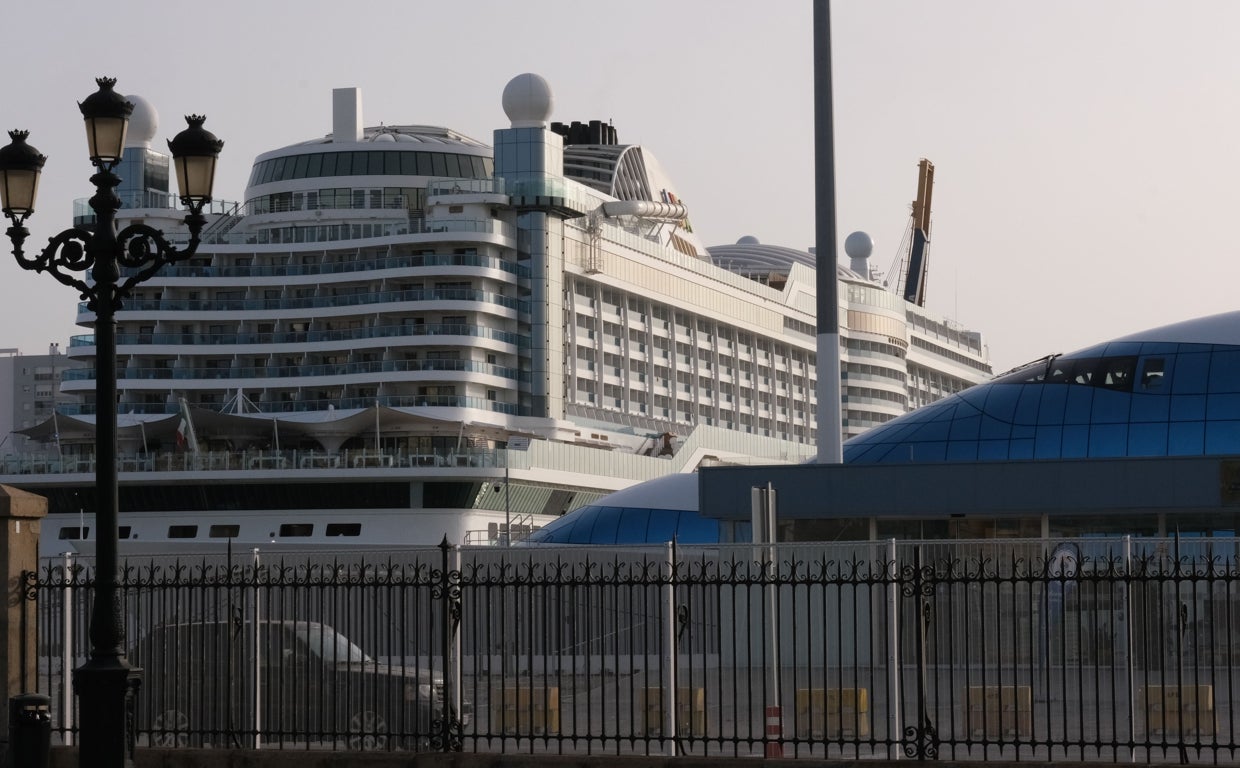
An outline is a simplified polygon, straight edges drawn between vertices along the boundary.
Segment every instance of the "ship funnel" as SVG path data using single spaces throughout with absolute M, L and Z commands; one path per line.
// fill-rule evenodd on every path
M 339 88 L 333 90 L 333 129 L 332 142 L 337 143 L 356 143 L 362 141 L 364 135 L 363 130 L 361 96 L 359 88 Z

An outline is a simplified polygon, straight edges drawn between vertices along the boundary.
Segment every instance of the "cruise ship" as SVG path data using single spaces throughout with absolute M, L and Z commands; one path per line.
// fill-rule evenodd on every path
M 621 142 L 615 125 L 597 120 L 554 122 L 552 90 L 541 76 L 523 73 L 507 84 L 501 102 L 511 126 L 495 130 L 491 146 L 448 128 L 388 123 L 367 126 L 358 89 L 332 91 L 329 133 L 257 156 L 241 204 L 217 204 L 197 253 L 140 285 L 118 314 L 121 552 L 372 547 L 509 543 L 563 514 L 638 482 L 711 464 L 805 461 L 815 454 L 815 275 L 812 255 L 743 238 L 737 244 L 707 249 L 691 224 L 694 202 L 683 198 L 649 148 Z M 845 438 L 990 377 L 983 338 L 901 296 L 875 280 L 862 251 L 840 269 L 841 368 Z M 31 449 L 2 458 L 0 482 L 48 496 L 42 552 L 90 551 L 94 537 L 94 337 L 71 338 L 68 355 L 83 366 L 65 373 L 60 386 L 82 403 L 17 431 Z M 136 95 L 122 175 L 120 224 L 139 220 L 184 240 L 182 217 L 168 189 L 168 157 L 151 146 L 159 121 L 150 104 Z M 82 305 L 76 321 L 90 330 L 94 316 Z M 74 217 L 90 225 L 84 206 Z

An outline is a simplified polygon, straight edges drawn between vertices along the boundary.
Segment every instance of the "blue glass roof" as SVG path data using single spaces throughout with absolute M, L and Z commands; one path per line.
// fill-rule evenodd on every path
M 675 540 L 682 544 L 702 544 L 717 543 L 720 539 L 719 520 L 702 518 L 697 511 L 697 474 L 676 474 L 649 481 L 608 495 L 595 504 L 579 508 L 531 534 L 528 541 L 541 544 L 635 544 L 660 543 Z
M 844 446 L 845 463 L 907 463 L 1146 456 L 1196 456 L 1240 453 L 1240 315 L 1238 311 L 1155 329 L 1065 355 L 1047 357 L 895 419 L 847 441 Z

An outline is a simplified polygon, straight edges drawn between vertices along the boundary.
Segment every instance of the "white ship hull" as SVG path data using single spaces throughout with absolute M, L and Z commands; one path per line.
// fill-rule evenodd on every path
M 318 451 L 170 452 L 120 460 L 120 554 L 372 548 L 383 549 L 440 545 L 502 545 L 521 539 L 557 517 L 638 482 L 677 472 L 690 472 L 705 462 L 796 462 L 810 457 L 813 448 L 706 427 L 674 445 L 674 452 L 661 456 L 653 448 L 665 442 L 647 440 L 651 448 L 643 452 L 618 451 L 532 439 L 522 450 L 479 448 L 448 455 L 412 455 L 369 450 L 346 450 L 331 456 Z M 98 534 L 93 515 L 94 466 L 83 459 L 48 459 L 0 462 L 0 482 L 47 496 L 53 512 L 42 522 L 41 556 L 92 551 Z

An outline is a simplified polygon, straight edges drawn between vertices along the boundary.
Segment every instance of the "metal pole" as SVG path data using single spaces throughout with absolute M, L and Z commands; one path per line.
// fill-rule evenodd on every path
M 253 585 L 253 606 L 251 640 L 254 645 L 254 655 L 252 667 L 254 678 L 254 749 L 261 749 L 262 745 L 264 722 L 262 717 L 264 692 L 262 682 L 263 654 L 264 650 L 261 638 L 262 594 L 259 588 L 259 572 L 261 565 L 260 552 L 259 548 L 252 548 Z
M 461 630 L 459 621 L 455 619 L 452 623 L 451 641 L 449 647 L 450 655 L 445 666 L 445 705 L 446 710 L 445 717 L 450 720 L 455 731 L 460 735 L 463 725 L 460 716 L 461 703 L 463 699 L 463 663 Z M 450 552 L 449 574 L 460 574 L 462 570 L 462 551 L 455 545 Z M 459 604 L 462 596 L 458 593 L 449 595 L 449 599 L 457 606 L 458 610 L 449 611 L 450 615 L 460 615 Z
M 96 229 L 86 244 L 87 259 L 93 258 L 94 293 L 88 307 L 95 312 L 96 360 L 96 525 L 95 595 L 89 629 L 92 648 L 87 662 L 75 672 L 74 681 L 84 716 L 80 724 L 82 765 L 132 766 L 135 747 L 135 697 L 141 674 L 130 665 L 124 654 L 125 637 L 118 588 L 118 513 L 116 335 L 117 282 L 119 278 L 118 251 L 114 217 L 122 202 L 113 190 L 121 180 L 105 168 L 91 177 L 98 191 L 89 203 L 96 213 Z
M 676 668 L 677 657 L 676 638 L 676 614 L 674 581 L 675 569 L 675 541 L 670 541 L 665 545 L 668 567 L 668 579 L 664 586 L 663 627 L 662 635 L 663 655 L 661 681 L 663 688 L 663 714 L 661 727 L 664 743 L 664 754 L 673 758 L 677 753 L 676 740 L 678 733 L 678 712 Z
M 764 537 L 768 545 L 765 554 L 768 569 L 766 590 L 767 614 L 765 618 L 767 625 L 767 642 L 769 650 L 769 685 L 770 697 L 765 713 L 765 729 L 767 740 L 764 756 L 774 758 L 783 756 L 781 665 L 778 596 L 778 571 L 776 543 L 776 492 L 769 482 L 766 489 L 767 504 L 765 510 Z
M 441 553 L 442 570 L 439 583 L 432 595 L 440 600 L 440 640 L 441 661 L 440 668 L 445 676 L 448 674 L 449 661 L 448 657 L 452 631 L 449 619 L 451 614 L 449 590 L 451 575 L 449 556 L 451 546 L 445 534 L 439 546 Z M 451 719 L 447 715 L 447 708 L 452 705 L 447 687 L 448 682 L 445 678 L 444 706 L 445 710 L 439 713 L 438 723 L 432 716 L 431 727 L 433 732 L 432 747 L 437 751 L 450 752 L 452 726 Z M 431 665 L 432 679 L 434 668 L 432 647 Z M 432 681 L 432 709 L 434 706 Z
M 1131 592 L 1133 568 L 1132 549 L 1132 535 L 1124 535 L 1123 542 L 1125 575 L 1123 600 L 1125 644 L 1124 648 L 1127 685 L 1127 711 L 1130 740 L 1135 741 L 1136 721 L 1135 678 L 1133 661 L 1132 598 Z M 1130 747 L 1129 762 L 1136 762 L 1136 750 Z
M 840 345 L 835 203 L 835 179 L 830 19 L 830 3 L 826 0 L 815 0 L 813 7 L 815 143 L 815 186 L 817 353 L 817 462 L 822 463 L 842 463 L 842 386 L 840 376 Z
M 1177 702 L 1176 723 L 1178 736 L 1179 760 L 1181 764 L 1188 764 L 1187 741 L 1184 716 L 1186 708 L 1184 681 L 1184 642 L 1188 627 L 1188 613 L 1187 604 L 1181 599 L 1181 585 L 1182 565 L 1178 524 L 1174 539 L 1174 553 L 1175 557 L 1174 570 L 1174 605 L 1176 609 L 1176 628 L 1174 650 L 1176 657 L 1176 698 Z
M 440 645 L 444 692 L 443 709 L 438 715 L 438 724 L 432 717 L 432 748 L 442 752 L 461 751 L 463 726 L 459 716 L 459 693 L 462 687 L 459 664 L 460 650 L 461 593 L 460 576 L 460 556 L 455 547 L 451 545 L 445 535 L 439 546 L 442 559 L 442 579 L 431 595 L 440 601 L 440 620 L 441 626 Z
M 66 551 L 63 555 L 63 566 L 66 577 L 66 586 L 62 608 L 62 641 L 61 676 L 60 719 L 65 746 L 72 746 L 74 742 L 73 726 L 74 716 L 72 687 L 70 683 L 74 653 L 73 641 L 74 633 L 74 619 L 77 593 L 75 564 L 77 556 Z
M 505 484 L 504 488 L 505 502 L 505 523 L 506 529 L 505 542 L 505 546 L 510 546 L 512 533 L 511 524 L 510 501 L 509 488 L 510 490 L 510 474 L 509 470 L 510 460 L 510 454 L 507 448 L 504 450 L 505 474 Z
M 902 733 L 901 720 L 902 707 L 900 682 L 901 678 L 900 660 L 899 603 L 899 570 L 897 562 L 897 541 L 893 538 L 888 541 L 888 574 L 889 582 L 887 599 L 888 603 L 888 677 L 889 694 L 888 711 L 889 733 L 892 737 L 889 753 L 889 759 L 900 759 L 898 739 Z

